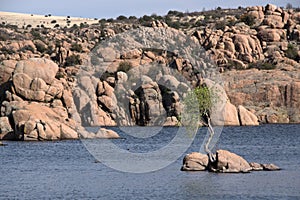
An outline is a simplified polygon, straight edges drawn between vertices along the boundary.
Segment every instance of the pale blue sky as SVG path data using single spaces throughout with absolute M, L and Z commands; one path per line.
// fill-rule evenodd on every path
M 137 16 L 141 16 L 145 14 L 150 15 L 154 13 L 161 15 L 166 14 L 169 10 L 188 11 L 202 11 L 204 7 L 207 10 L 215 8 L 219 6 L 223 8 L 237 8 L 238 6 L 265 5 L 271 3 L 280 6 L 285 7 L 288 2 L 292 4 L 295 7 L 300 7 L 300 0 L 271 0 L 267 1 L 263 0 L 225 0 L 161 0 L 105 0 L 0 0 L 0 11 L 5 11 L 26 13 L 33 14 L 48 14 L 64 16 L 70 15 L 71 16 L 98 18 L 114 18 L 120 15 L 130 16 L 132 15 Z

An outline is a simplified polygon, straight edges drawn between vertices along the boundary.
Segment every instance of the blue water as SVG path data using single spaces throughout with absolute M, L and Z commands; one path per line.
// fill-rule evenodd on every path
M 300 199 L 300 125 L 264 125 L 256 127 L 225 127 L 217 145 L 217 149 L 227 149 L 240 155 L 250 162 L 254 161 L 262 163 L 272 162 L 281 167 L 282 171 L 266 172 L 253 172 L 245 174 L 219 174 L 204 172 L 184 172 L 180 171 L 183 155 L 177 160 L 164 169 L 148 173 L 136 174 L 121 172 L 110 168 L 99 162 L 95 162 L 95 158 L 90 154 L 81 141 L 37 142 L 4 142 L 8 145 L 0 148 L 0 199 Z M 132 151 L 140 152 L 158 149 L 168 143 L 173 137 L 173 128 L 168 128 L 163 133 L 148 139 L 137 139 L 120 132 L 125 139 L 113 141 L 123 148 Z M 199 150 L 205 130 L 201 129 L 187 152 Z

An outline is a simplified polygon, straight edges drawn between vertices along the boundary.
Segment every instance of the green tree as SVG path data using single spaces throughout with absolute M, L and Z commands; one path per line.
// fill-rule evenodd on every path
M 188 93 L 184 101 L 185 109 L 193 115 L 193 110 L 198 109 L 196 110 L 200 112 L 195 112 L 201 116 L 192 116 L 193 118 L 198 117 L 201 123 L 208 127 L 209 132 L 210 134 L 208 139 L 204 147 L 204 149 L 208 155 L 211 162 L 214 162 L 215 160 L 209 148 L 209 145 L 215 133 L 213 128 L 211 124 L 211 114 L 213 107 L 214 104 L 218 102 L 218 98 L 216 93 L 210 90 L 207 86 L 203 85 L 197 87 L 192 91 Z
M 117 20 L 121 21 L 126 20 L 127 20 L 127 17 L 123 15 L 121 15 L 117 17 Z

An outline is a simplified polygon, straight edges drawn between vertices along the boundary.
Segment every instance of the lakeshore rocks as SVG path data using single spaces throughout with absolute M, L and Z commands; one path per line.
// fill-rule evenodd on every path
M 225 150 L 218 150 L 216 153 L 216 163 L 211 165 L 210 170 L 212 171 L 226 173 L 238 173 L 242 172 L 243 173 L 251 171 L 252 169 L 248 162 L 245 159 L 238 155 Z
M 240 122 L 242 126 L 252 126 L 259 125 L 258 118 L 251 112 L 244 107 L 240 105 L 238 107 L 238 111 Z
M 224 117 L 224 125 L 227 126 L 239 126 L 240 124 L 239 117 L 238 119 L 238 114 L 237 110 L 235 106 L 229 102 L 226 102 L 224 110 L 225 110 Z
M 203 171 L 207 170 L 208 165 L 209 161 L 208 156 L 204 154 L 202 154 L 198 152 L 193 152 L 191 153 L 186 155 L 183 160 L 183 165 L 181 169 L 183 171 Z
M 14 132 L 10 124 L 9 119 L 8 117 L 0 117 L 0 138 L 4 140 L 12 140 L 14 137 Z
M 1 138 L 9 140 L 48 140 L 71 139 L 78 139 L 78 135 L 75 129 L 76 125 L 74 120 L 69 117 L 72 113 L 72 96 L 68 87 L 68 83 L 63 79 L 58 80 L 55 77 L 58 71 L 58 66 L 52 61 L 46 59 L 36 58 L 17 62 L 14 67 L 8 69 L 15 69 L 10 71 L 11 75 L 3 89 L 7 89 L 1 99 Z
M 67 112 L 61 112 L 63 109 L 58 112 L 46 106 L 41 105 L 37 103 L 32 103 L 28 104 L 21 104 L 17 110 L 12 112 L 13 121 L 16 127 L 15 134 L 15 139 L 26 140 L 47 140 L 70 139 L 78 139 L 77 131 L 76 133 L 75 128 L 75 122 L 68 118 Z
M 272 164 L 262 164 L 263 170 L 268 171 L 275 171 L 280 170 L 280 168 L 274 164 L 270 163 Z
M 211 172 L 220 173 L 245 173 L 253 171 L 273 171 L 280 170 L 280 168 L 273 164 L 261 164 L 252 162 L 248 163 L 245 159 L 238 155 L 229 151 L 225 150 L 218 150 L 215 155 L 216 159 L 214 162 L 210 162 L 208 156 L 197 152 L 193 152 L 185 156 L 183 160 L 183 165 L 181 169 L 183 171 L 205 171 L 207 170 Z
M 104 128 L 100 128 L 96 133 L 90 132 L 86 130 L 83 128 L 82 127 L 79 131 L 79 137 L 83 139 L 116 139 L 120 138 L 120 137 L 117 132 L 114 131 L 109 129 Z

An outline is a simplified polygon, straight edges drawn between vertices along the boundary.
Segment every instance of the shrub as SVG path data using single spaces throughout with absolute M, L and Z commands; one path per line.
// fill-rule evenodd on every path
M 80 23 L 80 28 L 88 28 L 89 26 L 85 21 L 84 23 Z
M 74 25 L 70 28 L 73 29 L 77 29 L 78 27 L 78 25 L 76 24 L 72 24 Z
M 140 18 L 140 22 L 148 22 L 152 21 L 152 17 L 145 15 L 144 16 Z
M 41 36 L 40 32 L 34 29 L 33 28 L 30 32 L 33 37 L 34 40 L 43 40 L 42 36 Z
M 261 70 L 271 70 L 276 69 L 276 65 L 272 64 L 274 63 L 268 62 L 263 62 L 259 61 L 261 62 L 252 63 L 251 62 L 248 66 L 249 69 L 254 68 Z
M 138 18 L 134 16 L 131 16 L 127 19 L 132 20 L 136 20 Z
M 4 54 L 13 54 L 17 52 L 13 51 L 15 50 L 9 49 L 7 47 L 3 47 L 0 49 L 0 53 L 1 52 Z
M 0 41 L 5 41 L 10 39 L 9 35 L 8 34 L 1 31 L 0 32 Z
M 298 51 L 297 46 L 296 48 L 293 44 L 289 43 L 291 44 L 288 44 L 288 48 L 285 52 L 286 57 L 287 57 L 289 58 L 297 61 L 300 60 L 299 56 L 298 55 Z
M 179 29 L 181 27 L 181 23 L 178 21 L 173 21 L 175 22 L 171 21 L 166 21 L 167 25 L 175 29 Z
M 123 15 L 121 15 L 117 17 L 117 20 L 124 21 L 122 20 L 127 20 L 127 17 Z
M 28 45 L 29 46 L 25 46 L 20 49 L 21 52 L 24 52 L 29 51 L 34 52 L 35 50 L 33 47 Z
M 222 21 L 217 21 L 215 25 L 215 28 L 219 30 L 224 30 L 226 26 L 226 21 L 224 20 Z
M 73 54 L 73 55 L 67 57 L 65 61 L 65 64 L 63 65 L 68 66 L 81 65 L 82 63 L 82 61 L 79 55 L 77 55 Z
M 184 16 L 184 14 L 182 12 L 173 10 L 170 10 L 167 14 L 167 15 L 171 15 L 181 17 L 179 16 Z
M 71 45 L 71 49 L 72 51 L 81 52 L 83 51 L 82 46 L 81 44 L 76 43 L 72 43 Z
M 58 22 L 56 20 L 52 20 L 51 23 L 53 24 Z
M 249 26 L 253 26 L 255 23 L 255 17 L 251 15 L 245 14 L 241 16 L 240 19 L 240 20 Z
M 55 24 L 54 28 L 57 28 L 61 26 L 59 24 Z
M 120 61 L 117 71 L 122 71 L 126 73 L 132 68 L 132 64 L 130 62 L 126 61 L 122 61 L 121 63 Z

